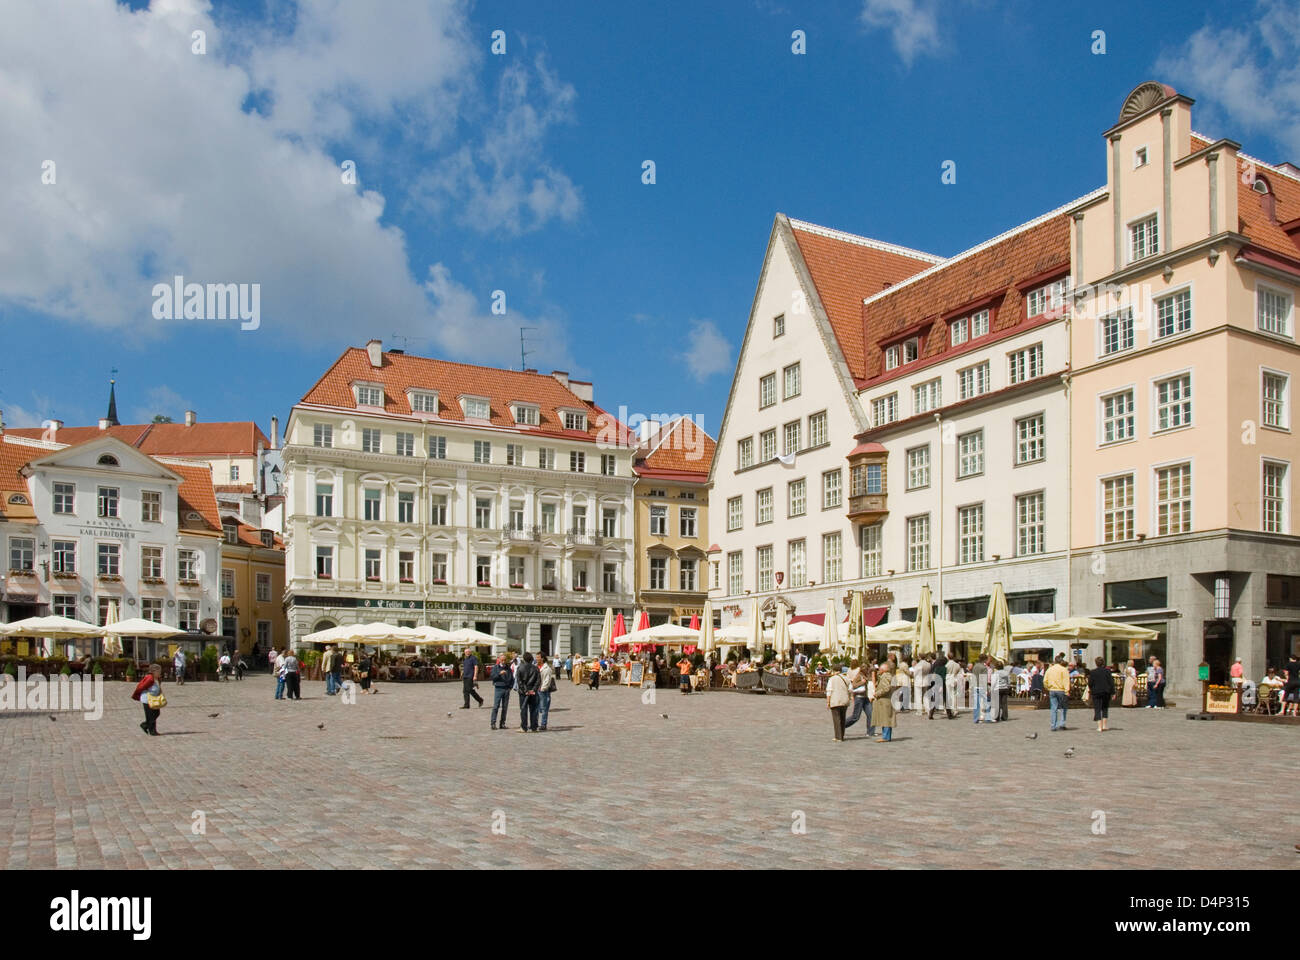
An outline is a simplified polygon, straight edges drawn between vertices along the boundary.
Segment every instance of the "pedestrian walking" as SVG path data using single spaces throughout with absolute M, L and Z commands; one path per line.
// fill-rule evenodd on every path
M 186 656 L 183 648 L 178 646 L 173 658 L 174 674 L 178 685 L 184 685 L 186 661 Z
M 853 698 L 853 712 L 844 722 L 844 730 L 856 723 L 861 716 L 865 713 L 868 737 L 875 737 L 875 730 L 872 720 L 872 706 L 871 697 L 874 692 L 874 680 L 869 666 L 865 668 L 856 659 L 851 662 L 848 678 Z
M 162 674 L 160 665 L 152 664 L 148 673 L 137 684 L 131 698 L 143 703 L 145 720 L 140 723 L 141 730 L 151 736 L 157 736 L 156 722 L 161 710 L 168 703 L 162 692 Z
M 334 695 L 333 668 L 334 660 L 336 655 L 332 646 L 327 645 L 325 650 L 322 655 L 320 663 L 322 673 L 325 679 L 326 687 L 325 692 L 328 697 Z
M 900 689 L 893 661 L 888 659 L 879 670 L 876 680 L 872 707 L 875 723 L 880 729 L 880 735 L 875 742 L 891 742 L 893 729 L 896 722 L 896 711 L 893 698 L 895 691 Z
M 1122 696 L 1122 707 L 1133 707 L 1137 705 L 1136 696 L 1136 687 L 1137 671 L 1131 659 L 1126 665 L 1124 676 L 1124 682 Z
M 284 663 L 287 697 L 294 700 L 301 700 L 300 675 L 300 664 L 295 654 L 290 650 L 285 654 Z
M 544 732 L 547 728 L 552 693 L 558 688 L 557 679 L 559 667 L 544 661 L 541 670 L 541 679 L 539 697 L 539 721 L 540 725 L 537 729 Z
M 476 684 L 478 664 L 478 660 L 472 649 L 467 651 L 461 666 L 463 687 L 464 703 L 462 709 L 470 709 L 470 702 L 471 696 L 481 708 L 484 704 L 484 699 L 477 693 Z
M 826 685 L 826 692 L 827 704 L 831 714 L 834 742 L 843 742 L 845 733 L 845 718 L 847 709 L 853 698 L 852 688 L 847 674 L 842 671 L 835 673 L 828 678 Z
M 535 663 L 532 652 L 524 652 L 522 661 L 515 672 L 515 681 L 518 694 L 521 719 L 520 732 L 537 732 L 539 723 L 539 696 L 541 685 L 541 673 Z
M 946 699 L 947 691 L 947 672 L 949 668 L 949 660 L 945 657 L 938 657 L 934 659 L 931 671 L 927 679 L 929 687 L 926 693 L 927 717 L 932 720 L 936 707 L 943 707 L 947 718 L 951 719 L 955 717 L 951 701 Z
M 1098 732 L 1105 732 L 1107 728 L 1109 703 L 1115 692 L 1114 679 L 1102 656 L 1095 659 L 1095 668 L 1089 673 L 1089 693 L 1094 707 L 1094 719 L 1098 724 Z
M 490 727 L 494 729 L 506 729 L 506 724 L 510 693 L 514 684 L 514 676 L 503 654 L 499 654 L 490 672 L 490 677 L 494 690 L 494 702 L 492 708 Z M 498 720 L 498 710 L 500 715 Z
M 568 655 L 564 662 L 564 666 L 566 673 L 566 678 L 572 681 L 573 673 L 573 655 Z
M 1064 655 L 1058 655 L 1053 663 L 1047 670 L 1044 681 L 1044 688 L 1048 692 L 1050 704 L 1050 731 L 1065 730 L 1066 716 L 1068 707 L 1070 680 Z
M 995 670 L 993 676 L 993 683 L 995 696 L 994 707 L 994 722 L 1009 720 L 1008 705 L 1011 683 L 1011 668 L 1000 660 L 995 662 Z
M 600 682 L 601 662 L 598 660 L 592 660 L 588 667 L 589 690 L 598 690 Z
M 974 663 L 970 672 L 970 676 L 974 706 L 974 723 L 988 722 L 991 713 L 988 696 L 989 692 L 988 659 L 987 655 L 981 654 Z
M 692 664 L 689 657 L 683 655 L 676 665 L 678 667 L 680 675 L 680 689 L 682 694 L 689 694 L 691 691 L 691 677 L 690 673 Z
M 281 700 L 285 698 L 285 693 L 287 681 L 284 666 L 284 653 L 280 651 L 273 651 L 272 662 L 272 666 L 277 678 L 277 683 L 275 697 L 276 700 Z
M 1152 658 L 1151 680 L 1149 682 L 1149 705 L 1156 709 L 1164 709 L 1164 692 L 1166 680 L 1163 666 L 1158 658 Z
M 950 718 L 956 717 L 958 709 L 962 703 L 962 694 L 964 690 L 964 684 L 965 672 L 960 661 L 955 658 L 954 654 L 949 651 L 945 679 L 946 707 Z

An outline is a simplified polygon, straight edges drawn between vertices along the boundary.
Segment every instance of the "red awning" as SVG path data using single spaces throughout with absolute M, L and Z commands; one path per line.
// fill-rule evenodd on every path
M 866 626 L 871 627 L 878 626 L 888 612 L 889 607 L 881 607 L 879 608 L 871 608 L 864 610 L 864 622 Z
M 820 626 L 824 624 L 824 611 L 823 613 L 799 615 L 791 617 L 789 620 L 790 624 L 803 622 L 812 623 Z

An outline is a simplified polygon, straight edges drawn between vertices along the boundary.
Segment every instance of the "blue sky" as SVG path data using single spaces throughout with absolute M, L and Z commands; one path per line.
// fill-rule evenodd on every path
M 738 0 L 715 3 L 462 3 L 230 2 L 54 0 L 9 9 L 0 43 L 0 222 L 0 405 L 8 424 L 88 423 L 101 416 L 113 367 L 123 420 L 196 410 L 202 420 L 281 419 L 341 351 L 375 336 L 415 353 L 517 368 L 520 325 L 529 326 L 529 365 L 595 381 L 596 400 L 608 409 L 697 415 L 716 434 L 775 212 L 948 256 L 1105 183 L 1103 138 L 1126 93 L 1143 80 L 1161 79 L 1196 99 L 1195 128 L 1241 141 L 1265 161 L 1300 160 L 1300 2 L 1060 5 L 924 0 Z M 180 272 L 188 281 L 261 284 L 260 328 L 244 332 L 237 321 L 154 319 L 152 286 Z M 956 161 L 957 184 L 940 183 L 943 161 Z M 506 31 L 506 54 L 489 52 L 496 29 Z M 491 313 L 494 290 L 505 291 L 506 315 Z M 792 53 L 792 31 L 805 31 L 806 54 Z M 1105 30 L 1105 54 L 1092 53 L 1094 30 Z M 643 161 L 655 162 L 656 183 L 642 183 Z M 345 184 L 340 165 L 351 160 L 358 182 Z M 50 160 L 56 182 L 41 183 Z

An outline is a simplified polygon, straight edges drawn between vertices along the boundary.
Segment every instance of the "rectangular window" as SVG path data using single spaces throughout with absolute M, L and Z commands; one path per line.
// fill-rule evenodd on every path
M 1156 316 L 1156 338 L 1165 337 L 1188 331 L 1192 326 L 1191 299 L 1190 290 L 1183 290 L 1155 300 Z
M 525 523 L 525 508 L 524 501 L 520 500 L 511 500 L 509 504 L 509 529 L 516 531 L 523 531 Z
M 178 627 L 182 630 L 190 632 L 198 631 L 199 624 L 199 601 L 181 600 L 178 604 Z
M 728 499 L 727 504 L 727 531 L 731 532 L 742 529 L 743 524 L 743 496 L 737 496 Z
M 824 411 L 809 416 L 809 447 L 818 447 L 828 442 L 827 425 L 827 415 Z
M 1157 382 L 1155 386 L 1156 392 L 1157 430 L 1173 429 L 1190 425 L 1192 416 L 1191 381 L 1191 374 L 1184 374 Z
M 791 588 L 807 587 L 806 540 L 800 539 L 788 542 L 788 558 L 789 584 Z
M 920 414 L 938 408 L 941 404 L 941 380 L 937 378 L 927 382 L 913 387 L 913 394 L 914 414 Z
M 475 499 L 475 528 L 480 529 L 490 529 L 492 526 L 492 499 L 479 497 Z
M 265 650 L 270 647 L 272 639 L 272 625 L 270 621 L 262 620 L 258 620 L 256 626 L 256 630 L 257 642 L 260 649 Z
M 153 623 L 162 624 L 163 602 L 162 598 L 141 598 L 141 615 L 143 619 Z
M 756 554 L 757 558 L 758 581 L 757 586 L 759 592 L 770 592 L 773 588 L 773 549 L 770 545 L 757 548 Z
M 773 428 L 772 430 L 764 431 L 760 436 L 760 463 L 767 463 L 776 458 L 776 432 Z
M 163 548 L 146 546 L 141 548 L 141 576 L 146 578 L 163 579 Z M 232 597 L 233 595 L 233 570 L 232 572 Z
M 1263 481 L 1262 485 L 1263 507 L 1262 525 L 1265 532 L 1278 533 L 1287 533 L 1289 519 L 1287 510 L 1288 498 L 1287 483 L 1288 465 L 1282 462 L 1263 461 Z
M 519 467 L 524 466 L 524 449 L 522 445 L 509 443 L 506 446 L 506 466 Z
M 382 551 L 378 549 L 364 549 L 364 573 L 366 581 L 377 581 L 381 579 L 382 575 Z
M 76 556 L 78 542 L 69 540 L 55 540 L 51 542 L 52 556 L 52 570 L 56 573 L 76 573 L 77 569 Z
M 333 448 L 333 440 L 332 425 L 328 424 L 316 423 L 313 427 L 313 445 L 317 447 L 328 448 Z
M 473 462 L 481 464 L 489 464 L 492 462 L 491 455 L 491 442 L 483 440 L 474 440 L 473 457 Z
M 437 400 L 436 395 L 428 393 L 418 392 L 412 392 L 410 395 L 411 408 L 413 412 L 418 412 L 437 413 Z
M 474 398 L 464 398 L 464 405 L 465 417 L 469 419 L 474 419 L 485 420 L 490 419 L 490 403 L 486 400 Z
M 842 504 L 842 481 L 841 470 L 838 469 L 822 473 L 822 510 L 839 508 Z
M 615 456 L 611 454 L 601 454 L 601 474 L 607 476 L 615 476 L 617 472 L 617 461 Z
M 653 536 L 667 536 L 667 527 L 668 509 L 666 505 L 651 505 L 649 518 L 650 528 L 650 534 Z
M 178 580 L 185 582 L 195 582 L 198 578 L 197 574 L 198 556 L 196 552 L 189 550 L 179 550 L 178 555 Z
M 120 546 L 116 544 L 99 544 L 97 549 L 98 563 L 97 571 L 100 576 L 120 576 Z
M 785 424 L 783 430 L 783 455 L 789 455 L 798 452 L 801 448 L 801 429 L 802 425 L 801 421 L 796 421 Z
M 801 395 L 801 366 L 799 362 L 783 368 L 783 399 L 788 400 Z
M 785 334 L 785 318 L 783 314 L 776 316 L 773 321 L 773 338 L 779 338 Z
M 806 479 L 799 479 L 788 483 L 788 517 L 798 517 L 806 514 Z
M 1186 463 L 1170 467 L 1158 468 L 1156 474 L 1157 536 L 1191 532 L 1191 465 Z
M 983 504 L 958 508 L 959 563 L 964 564 L 982 562 L 984 558 L 984 511 Z
M 557 504 L 553 503 L 543 503 L 541 507 L 541 515 L 543 532 L 553 534 L 557 532 Z
M 415 496 L 414 491 L 400 491 L 398 494 L 398 523 L 410 524 L 415 522 L 414 514 Z
M 234 571 L 230 569 L 222 569 L 221 573 L 220 584 L 221 597 L 224 599 L 230 599 L 235 597 L 235 582 Z
M 760 395 L 759 400 L 760 409 L 773 405 L 776 401 L 776 376 L 774 372 L 760 378 L 759 391 Z
M 1136 261 L 1155 254 L 1159 251 L 1157 216 L 1153 215 L 1129 226 L 1130 238 L 1130 261 Z
M 585 452 L 579 451 L 571 451 L 570 458 L 570 472 L 585 472 Z
M 683 538 L 697 538 L 697 508 L 679 508 L 679 522 L 680 536 Z
M 919 358 L 919 338 L 912 338 L 902 343 L 902 363 L 908 363 L 913 362 Z
M 447 583 L 448 565 L 447 554 L 444 552 L 435 552 L 431 554 L 430 577 L 433 582 L 440 585 Z
M 983 473 L 984 467 L 984 457 L 983 430 L 979 430 L 958 436 L 958 479 Z
M 969 338 L 969 318 L 962 318 L 952 322 L 950 326 L 950 341 L 953 346 L 961 345 L 967 342 Z
M 539 408 L 532 406 L 520 404 L 514 407 L 515 424 L 534 426 L 539 425 Z
M 1016 464 L 1023 464 L 1045 460 L 1045 419 L 1042 413 L 1015 420 L 1016 438 Z
M 398 432 L 396 435 L 396 451 L 398 456 L 407 457 L 413 457 L 415 448 L 415 437 L 414 433 L 406 432 Z
M 771 523 L 773 519 L 773 491 L 770 487 L 758 491 L 756 496 L 757 510 L 757 524 Z
M 98 517 L 103 518 L 117 518 L 119 514 L 119 489 L 112 487 L 98 487 Z
M 959 390 L 959 400 L 965 400 L 986 393 L 989 388 L 989 362 L 958 370 Z
M 432 459 L 446 459 L 447 455 L 446 450 L 446 436 L 431 436 L 427 438 L 427 445 L 428 457 Z
M 741 594 L 743 590 L 743 552 L 733 552 L 728 555 L 728 576 L 729 582 L 728 591 L 730 595 L 736 596 Z
M 55 593 L 52 597 L 52 613 L 56 616 L 61 616 L 70 619 L 77 619 L 77 596 L 73 594 L 64 595 Z
M 822 554 L 823 562 L 822 583 L 833 583 L 842 579 L 842 540 L 839 531 L 822 535 Z
M 1043 351 L 1042 344 L 1037 344 L 1008 354 L 1009 368 L 1009 383 L 1013 385 L 1042 375 L 1043 369 Z
M 398 576 L 399 582 L 406 583 L 414 583 L 414 555 L 413 551 L 399 551 L 398 558 Z
M 446 526 L 448 518 L 448 497 L 444 494 L 431 495 L 430 508 L 430 524 L 433 526 Z
M 1102 443 L 1111 443 L 1132 439 L 1135 435 L 1134 395 L 1131 389 L 1105 397 L 1101 399 L 1102 422 Z
M 554 449 L 542 448 L 539 451 L 539 469 L 554 470 L 556 461 L 556 453 Z
M 611 563 L 604 563 L 602 570 L 602 586 L 603 592 L 610 594 L 618 592 L 618 571 L 617 564 Z
M 1260 285 L 1257 289 L 1257 316 L 1259 330 L 1285 336 L 1290 336 L 1291 318 L 1291 297 L 1287 293 Z
M 586 432 L 587 428 L 587 419 L 585 414 L 578 412 L 569 411 L 564 413 L 564 421 L 566 430 Z
M 1289 428 L 1287 404 L 1287 398 L 1289 378 L 1284 375 L 1264 371 L 1262 378 L 1263 422 L 1266 427 Z
M 1127 350 L 1132 348 L 1134 344 L 1134 328 L 1131 309 L 1124 309 L 1118 313 L 1101 319 L 1101 327 L 1102 355 L 1108 355 Z
M 907 489 L 910 490 L 928 486 L 930 482 L 930 449 L 928 445 L 907 450 Z
M 1029 556 L 1043 553 L 1045 549 L 1045 498 L 1042 492 L 1016 496 L 1016 532 L 1017 556 Z
M 878 577 L 882 575 L 883 549 L 882 523 L 861 527 L 861 556 L 862 574 L 863 578 Z
M 161 510 L 162 494 L 157 491 L 141 491 L 141 516 L 142 522 L 150 522 L 154 523 L 161 522 Z
M 891 370 L 896 368 L 900 365 L 901 349 L 900 345 L 894 345 L 887 348 L 884 353 L 886 370 Z
M 53 510 L 54 514 L 71 515 L 75 514 L 75 484 L 55 482 L 53 486 Z
M 754 452 L 753 441 L 752 437 L 738 441 L 738 449 L 737 456 L 739 468 L 742 469 L 752 466 L 754 462 Z
M 1133 539 L 1135 530 L 1134 479 L 1132 474 L 1103 481 L 1103 543 L 1109 543 L 1126 541 Z
M 602 508 L 602 525 L 601 532 L 603 537 L 610 538 L 616 538 L 618 535 L 618 511 L 614 508 Z
M 362 451 L 366 453 L 378 454 L 382 452 L 382 433 L 380 429 L 362 428 Z
M 482 555 L 476 555 L 475 568 L 476 584 L 479 586 L 491 586 L 492 578 L 492 561 L 490 556 Z
M 898 394 L 894 393 L 884 397 L 878 398 L 872 401 L 872 421 L 874 426 L 882 426 L 898 419 Z
M 989 330 L 990 316 L 990 312 L 987 308 L 973 314 L 970 319 L 970 338 L 974 339 L 988 334 Z
M 1168 582 L 1166 577 L 1104 583 L 1103 590 L 1103 611 L 1157 609 L 1166 608 L 1168 603 Z
M 363 497 L 363 517 L 365 521 L 377 522 L 382 520 L 382 491 L 375 489 L 365 489 Z
M 666 589 L 667 576 L 667 558 L 661 557 L 651 557 L 649 567 L 649 589 L 654 590 L 662 590 Z
M 693 592 L 698 589 L 698 561 L 694 559 L 684 559 L 679 561 L 679 590 Z
M 370 386 L 360 386 L 357 388 L 358 394 L 358 405 L 367 406 L 381 406 L 383 401 L 382 390 L 381 388 Z
M 34 572 L 35 539 L 29 538 L 11 537 L 9 541 L 10 547 L 9 571 L 19 571 Z
M 908 518 L 907 527 L 908 568 L 911 572 L 928 569 L 930 565 L 930 519 L 928 515 Z
M 584 590 L 588 587 L 587 570 L 587 561 L 573 561 L 571 569 L 571 586 L 576 590 Z
M 545 589 L 556 589 L 558 576 L 558 565 L 556 560 L 552 559 L 544 559 L 542 562 L 542 582 Z
M 257 573 L 255 580 L 255 591 L 256 601 L 260 603 L 271 602 L 272 579 L 270 573 Z
M 1048 313 L 1063 314 L 1067 308 L 1070 283 L 1068 278 L 1062 279 L 1038 288 L 1030 292 L 1028 297 L 1027 314 L 1028 318 L 1034 318 Z

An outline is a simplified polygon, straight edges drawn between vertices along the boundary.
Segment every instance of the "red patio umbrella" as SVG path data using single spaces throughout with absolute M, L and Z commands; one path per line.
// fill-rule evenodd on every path
M 648 611 L 644 610 L 641 613 L 637 628 L 638 631 L 647 629 L 650 627 Z
M 700 623 L 698 614 L 693 614 L 689 625 L 690 629 L 695 630 L 700 630 Z
M 618 638 L 627 634 L 627 629 L 623 613 L 619 612 L 616 617 L 612 632 L 612 639 Z

